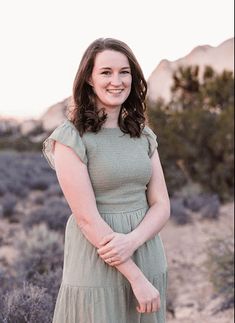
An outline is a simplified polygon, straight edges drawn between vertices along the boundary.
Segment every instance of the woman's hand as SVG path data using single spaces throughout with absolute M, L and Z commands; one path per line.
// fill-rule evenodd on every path
M 111 266 L 115 266 L 119 265 L 124 262 L 130 257 L 132 256 L 137 247 L 135 243 L 132 239 L 130 235 L 126 234 L 118 233 L 115 232 L 107 235 L 101 240 L 100 245 L 101 246 L 97 251 L 100 257 Z
M 161 303 L 159 291 L 148 281 L 146 277 L 141 275 L 141 277 L 137 279 L 133 282 L 130 282 L 134 294 L 139 304 L 136 308 L 139 313 L 149 313 L 159 311 L 160 307 L 161 307 Z

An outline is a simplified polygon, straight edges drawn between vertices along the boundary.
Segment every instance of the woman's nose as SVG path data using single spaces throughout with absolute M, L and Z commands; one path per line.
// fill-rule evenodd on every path
M 117 86 L 122 84 L 122 82 L 121 78 L 119 74 L 113 74 L 111 80 L 111 84 Z

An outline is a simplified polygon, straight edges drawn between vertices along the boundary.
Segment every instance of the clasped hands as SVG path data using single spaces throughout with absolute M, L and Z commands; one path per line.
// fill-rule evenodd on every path
M 119 265 L 124 262 L 132 256 L 134 252 L 137 248 L 137 246 L 135 242 L 129 234 L 125 234 L 114 232 L 112 233 L 107 235 L 101 240 L 99 244 L 100 246 L 97 251 L 99 255 L 105 262 L 111 266 L 115 266 Z

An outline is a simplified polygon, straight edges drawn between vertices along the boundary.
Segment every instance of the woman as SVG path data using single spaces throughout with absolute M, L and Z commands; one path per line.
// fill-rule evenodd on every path
M 74 107 L 71 117 L 58 126 L 43 143 L 43 152 L 50 165 L 56 172 L 59 183 L 72 212 L 66 224 L 63 276 L 54 311 L 53 323 L 165 323 L 166 308 L 167 263 L 162 242 L 159 233 L 170 217 L 170 203 L 157 148 L 156 134 L 145 124 L 145 100 L 147 85 L 140 67 L 130 48 L 124 43 L 114 39 L 96 39 L 84 53 L 73 85 L 73 97 Z

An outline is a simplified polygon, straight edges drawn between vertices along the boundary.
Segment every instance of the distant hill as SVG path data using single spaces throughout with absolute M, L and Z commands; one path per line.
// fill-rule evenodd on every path
M 42 123 L 42 126 L 45 131 L 52 131 L 58 125 L 66 118 L 65 114 L 70 101 L 70 98 L 66 98 L 66 99 L 53 105 L 47 109 L 47 111 L 42 115 L 40 119 Z
M 154 71 L 151 74 L 148 80 L 148 91 L 147 96 L 150 102 L 154 102 L 161 97 L 167 102 L 171 99 L 171 93 L 170 88 L 173 83 L 172 75 L 175 70 L 180 66 L 199 65 L 199 77 L 201 77 L 205 66 L 210 65 L 216 72 L 220 73 L 225 69 L 234 72 L 234 37 L 225 41 L 217 47 L 213 47 L 208 45 L 197 46 L 186 56 L 171 62 L 165 59 L 161 61 Z

